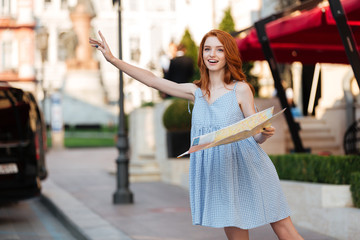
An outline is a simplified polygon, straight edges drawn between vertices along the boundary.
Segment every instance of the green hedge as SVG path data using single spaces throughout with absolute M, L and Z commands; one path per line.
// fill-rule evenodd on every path
M 270 156 L 278 172 L 280 179 L 289 180 L 335 184 L 350 184 L 350 176 L 352 172 L 360 171 L 360 156 L 349 155 L 343 156 L 322 156 L 310 154 L 287 154 L 283 155 L 272 155 Z
M 355 207 L 360 208 L 360 172 L 353 172 L 351 175 L 351 187 L 350 187 L 352 194 L 353 202 Z
M 360 156 L 351 155 L 341 156 L 323 156 L 308 154 L 287 154 L 285 155 L 270 155 L 271 158 L 277 170 L 280 179 L 288 180 L 334 184 L 350 184 L 354 206 L 360 208 Z

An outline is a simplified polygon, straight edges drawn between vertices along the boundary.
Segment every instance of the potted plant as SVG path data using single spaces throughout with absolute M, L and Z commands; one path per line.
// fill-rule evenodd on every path
M 176 157 L 189 149 L 190 145 L 191 115 L 188 110 L 189 104 L 187 100 L 179 99 L 174 99 L 172 103 L 168 106 L 163 115 L 163 123 L 167 131 L 167 143 L 168 157 L 172 158 Z M 191 103 L 190 110 L 192 107 Z

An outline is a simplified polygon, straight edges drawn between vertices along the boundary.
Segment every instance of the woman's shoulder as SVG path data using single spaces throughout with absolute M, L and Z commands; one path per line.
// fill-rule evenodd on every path
M 199 88 L 200 89 L 196 84 L 192 83 L 185 83 L 185 86 L 186 84 L 189 90 L 192 94 L 193 95 L 195 96 L 196 92 L 196 90 L 197 92 Z
M 250 86 L 248 85 L 250 84 L 245 81 L 238 81 L 236 85 L 235 91 L 236 93 L 236 97 L 239 104 L 242 104 L 250 101 L 254 101 L 252 99 L 254 98 L 253 93 Z
M 245 92 L 243 91 L 247 92 L 245 91 L 251 91 L 251 89 L 248 82 L 246 82 L 242 80 L 240 81 L 235 81 L 235 85 L 236 91 Z
M 189 86 L 192 90 L 194 92 L 198 89 L 200 89 L 197 85 L 193 83 L 189 83 L 190 86 Z

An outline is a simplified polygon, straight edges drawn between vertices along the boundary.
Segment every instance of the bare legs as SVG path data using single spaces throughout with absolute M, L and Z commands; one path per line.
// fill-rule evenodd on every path
M 229 240 L 249 240 L 249 234 L 248 230 L 241 229 L 236 227 L 225 227 L 224 230 L 226 235 L 228 239 Z
M 297 231 L 294 226 L 289 216 L 286 218 L 281 220 L 273 223 L 271 223 L 271 228 L 272 227 L 279 240 L 304 240 Z M 224 230 L 228 240 L 249 240 L 249 231 L 235 227 L 225 227 Z
M 297 231 L 294 226 L 289 216 L 286 218 L 281 220 L 273 223 L 271 223 L 271 225 L 274 231 L 280 240 L 304 240 Z

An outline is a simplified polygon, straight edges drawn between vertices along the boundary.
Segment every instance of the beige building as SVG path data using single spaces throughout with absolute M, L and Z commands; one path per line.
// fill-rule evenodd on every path
M 0 81 L 7 81 L 12 83 L 17 86 L 24 88 L 31 91 L 35 91 L 36 87 L 35 64 L 35 20 L 33 12 L 33 0 L 19 0 L 15 1 L 5 0 L 0 2 Z
M 171 41 L 179 42 L 186 28 L 188 27 L 197 45 L 205 33 L 218 25 L 222 18 L 224 9 L 231 5 L 234 10 L 234 15 L 238 29 L 249 26 L 256 19 L 260 17 L 260 13 L 257 9 L 261 8 L 261 1 L 256 1 L 251 3 L 240 0 L 229 0 L 225 1 L 213 0 L 206 4 L 199 0 L 189 0 L 185 1 L 175 0 L 122 0 L 122 41 L 123 59 L 137 65 L 152 70 L 161 77 L 160 57 L 162 52 L 166 52 Z M 78 29 L 85 29 L 82 24 L 80 28 L 73 24 L 75 18 L 71 17 L 71 13 L 79 3 L 84 3 L 91 8 L 90 19 L 90 35 L 96 36 L 97 31 L 101 29 L 116 56 L 118 52 L 118 18 L 116 6 L 112 6 L 112 1 L 80 0 L 34 0 L 34 14 L 38 20 L 37 25 L 46 29 L 48 34 L 48 43 L 45 61 L 42 65 L 38 57 L 37 65 L 40 73 L 43 65 L 44 69 L 44 88 L 50 92 L 56 89 L 66 88 L 69 92 L 75 91 L 77 94 L 92 86 L 93 90 L 89 90 L 91 96 L 97 95 L 94 90 L 101 90 L 102 94 L 97 98 L 104 98 L 105 102 L 101 105 L 116 113 L 119 92 L 118 87 L 119 78 L 117 70 L 103 59 L 99 52 L 94 52 L 94 60 L 99 62 L 99 81 L 85 85 L 77 81 L 67 81 L 69 67 L 68 63 L 69 53 L 74 46 L 74 41 L 66 43 L 74 32 L 80 33 Z M 143 103 L 151 101 L 160 101 L 157 91 L 151 89 L 125 76 L 125 111 L 129 112 Z M 80 42 L 87 38 L 88 33 L 84 32 L 78 35 Z M 93 104 L 92 97 L 84 97 Z M 82 58 L 88 59 L 89 57 L 86 53 Z M 78 53 L 79 49 L 72 51 Z M 99 104 L 100 100 L 94 101 Z

